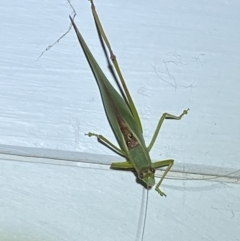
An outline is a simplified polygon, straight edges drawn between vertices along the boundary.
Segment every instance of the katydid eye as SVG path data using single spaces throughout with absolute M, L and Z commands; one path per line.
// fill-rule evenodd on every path
M 143 173 L 139 173 L 139 178 L 142 179 L 143 179 Z
M 133 137 L 132 133 L 131 132 L 129 135 L 128 133 L 128 136 L 131 140 Z
M 155 169 L 153 168 L 151 168 L 150 171 L 154 174 L 155 173 Z

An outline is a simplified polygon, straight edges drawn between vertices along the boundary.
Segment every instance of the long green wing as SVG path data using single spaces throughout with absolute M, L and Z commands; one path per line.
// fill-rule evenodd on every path
M 124 90 L 125 96 L 126 94 L 128 104 L 134 119 L 136 124 L 137 124 L 140 131 L 141 131 L 141 135 L 143 132 L 141 122 L 137 111 L 133 101 L 127 87 L 119 67 L 117 59 L 115 55 L 114 55 L 109 42 L 102 26 L 94 5 L 92 1 L 91 1 L 93 17 L 98 31 L 100 35 L 99 37 L 103 39 L 110 53 L 112 62 L 119 77 L 121 83 Z M 106 58 L 108 58 L 107 55 Z
M 124 119 L 125 122 L 128 126 L 132 133 L 137 136 L 137 138 L 140 142 L 144 142 L 141 131 L 136 123 L 128 106 L 124 100 L 120 95 L 114 88 L 108 80 L 99 66 L 92 54 L 85 42 L 77 27 L 71 17 L 70 18 L 72 23 L 80 44 L 82 48 L 90 67 L 99 87 L 103 103 L 108 120 L 110 124 L 118 142 L 121 148 L 126 152 L 129 152 L 127 147 L 117 119 L 119 116 Z

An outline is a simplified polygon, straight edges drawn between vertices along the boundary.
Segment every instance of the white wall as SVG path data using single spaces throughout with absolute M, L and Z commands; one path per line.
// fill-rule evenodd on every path
M 136 183 L 133 173 L 108 170 L 104 165 L 120 159 L 94 139 L 83 135 L 90 131 L 100 133 L 116 143 L 105 116 L 97 86 L 78 43 L 73 29 L 57 44 L 38 59 L 42 52 L 67 30 L 69 23 L 68 15 L 73 12 L 66 1 L 0 1 L 0 17 L 1 25 L 0 44 L 1 48 L 0 65 L 0 240 L 119 240 L 135 240 L 137 231 L 142 199 L 142 187 Z M 240 75 L 239 22 L 239 1 L 119 1 L 113 2 L 96 0 L 97 11 L 117 57 L 126 81 L 142 120 L 146 142 L 150 141 L 158 120 L 163 112 L 180 114 L 183 109 L 190 108 L 189 114 L 180 121 L 165 121 L 151 154 L 153 161 L 173 157 L 179 169 L 188 170 L 193 165 L 199 173 L 227 174 L 240 168 L 239 140 L 240 136 L 239 120 L 240 112 L 239 103 Z M 220 182 L 181 180 L 164 180 L 163 190 L 169 195 L 162 199 L 153 189 L 149 193 L 148 213 L 144 240 L 239 240 L 240 209 L 239 198 L 238 172 L 235 179 L 226 178 Z M 104 70 L 108 73 L 105 60 L 96 33 L 88 0 L 82 1 L 72 1 L 77 13 L 75 21 L 92 51 Z M 93 166 L 86 165 L 83 161 L 94 162 Z

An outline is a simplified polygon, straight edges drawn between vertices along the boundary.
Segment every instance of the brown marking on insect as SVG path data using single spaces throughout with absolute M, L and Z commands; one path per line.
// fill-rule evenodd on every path
M 132 132 L 129 129 L 126 123 L 119 112 L 117 106 L 116 108 L 115 103 L 107 88 L 105 86 L 106 93 L 109 97 L 109 99 L 111 103 L 113 109 L 118 123 L 121 131 L 124 137 L 126 145 L 127 145 L 129 149 L 131 149 L 139 145 L 138 141 L 137 140 L 134 136 Z
M 121 131 L 124 137 L 126 145 L 127 145 L 129 149 L 131 149 L 139 145 L 138 141 L 136 139 L 132 133 L 129 129 L 124 120 L 121 116 L 116 108 L 114 108 L 118 123 Z

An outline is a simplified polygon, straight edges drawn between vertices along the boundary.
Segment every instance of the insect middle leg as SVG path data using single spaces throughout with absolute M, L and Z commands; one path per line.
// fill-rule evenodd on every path
M 105 145 L 107 147 L 112 150 L 118 154 L 122 156 L 126 156 L 125 152 L 109 141 L 108 139 L 101 135 L 89 132 L 88 134 L 84 134 L 90 137 L 94 136 L 97 137 L 98 141 Z
M 89 132 L 88 134 L 84 134 L 86 135 L 90 136 L 88 137 L 96 136 L 99 142 L 103 143 L 105 145 L 110 149 L 116 152 L 117 153 L 122 156 L 126 156 L 125 152 L 123 151 L 119 148 L 110 142 L 108 139 L 101 135 Z M 124 170 L 133 169 L 133 165 L 129 162 L 127 161 L 123 161 L 125 162 L 115 162 L 111 164 L 110 168 L 113 169 L 119 169 Z
M 150 151 L 153 146 L 155 142 L 159 132 L 165 118 L 166 119 L 181 120 L 182 117 L 188 113 L 189 109 L 185 110 L 184 110 L 181 115 L 177 116 L 167 113 L 164 113 L 160 119 L 157 126 L 151 141 L 148 147 L 147 148 L 148 151 L 150 152 Z

